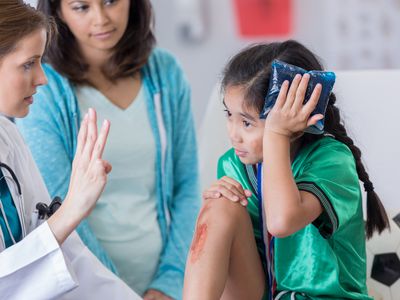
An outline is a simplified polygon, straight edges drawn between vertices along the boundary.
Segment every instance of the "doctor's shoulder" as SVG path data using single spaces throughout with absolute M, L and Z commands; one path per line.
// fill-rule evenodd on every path
M 18 155 L 27 155 L 26 151 L 27 147 L 22 136 L 17 127 L 11 120 L 4 116 L 0 115 L 0 161 L 9 159 L 13 156 Z

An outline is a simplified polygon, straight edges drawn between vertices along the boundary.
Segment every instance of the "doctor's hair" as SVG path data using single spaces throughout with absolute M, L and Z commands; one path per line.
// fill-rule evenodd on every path
M 24 2 L 23 0 L 0 0 L 0 59 L 13 51 L 16 47 L 19 41 L 28 35 L 40 29 L 45 29 L 47 33 L 47 44 L 55 33 L 55 24 L 43 14 Z
M 264 105 L 264 100 L 268 90 L 271 73 L 271 65 L 273 60 L 277 59 L 282 61 L 302 68 L 306 70 L 318 70 L 322 71 L 323 67 L 318 58 L 308 49 L 297 41 L 291 40 L 286 41 L 266 44 L 256 44 L 244 49 L 230 60 L 224 70 L 221 87 L 223 92 L 230 87 L 241 87 L 243 92 L 243 108 L 257 111 L 259 114 L 262 110 Z M 331 92 L 325 116 L 325 131 L 334 136 L 335 139 L 345 144 L 351 151 L 354 157 L 357 171 L 359 179 L 363 182 L 365 190 L 367 194 L 367 209 L 366 236 L 370 239 L 375 231 L 381 233 L 385 228 L 389 228 L 389 222 L 387 214 L 376 192 L 361 159 L 361 152 L 348 135 L 345 127 L 341 120 L 340 112 L 336 104 L 336 96 Z M 303 146 L 319 139 L 324 135 L 316 135 L 305 133 L 302 138 L 301 142 Z
M 114 48 L 114 52 L 106 64 L 102 66 L 102 72 L 106 78 L 112 81 L 137 74 L 140 70 L 147 62 L 156 42 L 153 31 L 154 23 L 153 9 L 150 0 L 130 0 L 129 18 L 126 30 L 121 38 Z M 46 50 L 44 57 L 44 61 L 52 65 L 56 70 L 75 84 L 91 84 L 87 78 L 87 73 L 89 66 L 80 51 L 78 43 L 75 37 L 61 17 L 61 0 L 38 0 L 38 10 L 49 16 L 53 17 L 57 25 L 58 35 Z

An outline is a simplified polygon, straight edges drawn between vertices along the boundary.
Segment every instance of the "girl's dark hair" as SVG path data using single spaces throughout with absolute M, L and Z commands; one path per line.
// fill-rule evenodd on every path
M 256 44 L 245 49 L 231 59 L 223 72 L 222 89 L 234 86 L 242 86 L 244 95 L 244 107 L 254 109 L 260 113 L 264 105 L 264 101 L 269 85 L 271 68 L 271 64 L 274 59 L 278 59 L 285 62 L 302 68 L 306 70 L 323 70 L 323 67 L 316 56 L 304 46 L 298 42 L 293 40 L 289 40 L 284 42 L 271 43 L 267 44 Z M 333 92 L 331 93 L 325 116 L 325 130 L 334 136 L 336 140 L 340 141 L 349 147 L 355 159 L 356 167 L 359 179 L 364 183 L 364 187 L 367 193 L 367 211 L 366 234 L 368 238 L 372 237 L 374 231 L 382 232 L 385 228 L 389 228 L 389 223 L 387 214 L 378 196 L 375 192 L 372 184 L 361 160 L 361 151 L 347 134 L 346 130 L 341 120 L 339 109 L 335 106 L 336 98 Z M 302 143 L 310 143 L 323 137 L 323 135 L 304 134 Z
M 47 44 L 50 40 L 55 32 L 55 25 L 51 19 L 49 19 L 44 15 L 33 8 L 22 0 L 0 0 L 0 59 L 13 51 L 20 40 L 30 34 L 40 29 L 45 29 L 47 33 Z
M 155 44 L 155 37 L 153 33 L 153 26 L 154 22 L 152 6 L 149 0 L 131 0 L 130 4 L 128 25 L 125 32 L 115 47 L 113 55 L 111 57 L 103 67 L 102 71 L 105 77 L 112 81 L 136 74 L 147 61 Z M 87 72 L 89 67 L 79 50 L 78 44 L 74 36 L 67 26 L 60 18 L 60 6 L 61 0 L 38 0 L 38 10 L 55 19 L 58 29 L 59 34 L 52 44 L 46 50 L 44 60 L 49 63 L 60 73 L 76 84 L 89 83 L 87 77 Z

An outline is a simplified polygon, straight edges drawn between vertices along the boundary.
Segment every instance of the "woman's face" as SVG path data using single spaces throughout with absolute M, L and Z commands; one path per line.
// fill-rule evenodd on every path
M 36 92 L 36 88 L 41 85 L 46 84 L 47 80 L 41 66 L 41 59 L 45 50 L 46 38 L 46 33 L 45 29 L 39 29 L 21 39 L 16 45 L 15 49 L 10 53 L 4 56 L 0 61 L 0 113 L 10 117 L 25 117 L 29 111 L 29 107 L 33 102 L 33 96 Z
M 76 39 L 84 56 L 89 57 L 95 56 L 100 52 L 110 52 L 120 40 L 125 32 L 128 24 L 129 18 L 130 0 L 61 0 L 60 11 L 60 17 L 69 28 Z

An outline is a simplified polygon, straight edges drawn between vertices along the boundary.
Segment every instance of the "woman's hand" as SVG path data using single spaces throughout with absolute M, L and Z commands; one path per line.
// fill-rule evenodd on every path
M 161 292 L 157 290 L 151 289 L 149 289 L 145 294 L 143 300 L 173 300 L 173 299 L 167 296 Z
M 319 114 L 310 117 L 310 115 L 317 105 L 321 92 L 322 88 L 321 84 L 317 84 L 308 102 L 304 105 L 305 96 L 310 76 L 309 74 L 305 74 L 302 76 L 297 73 L 289 89 L 289 82 L 285 81 L 282 85 L 276 103 L 268 115 L 265 124 L 265 133 L 267 134 L 271 132 L 292 138 L 302 134 L 307 127 L 314 125 L 323 118 L 323 115 Z
M 239 202 L 245 207 L 248 203 L 247 197 L 251 197 L 252 193 L 251 191 L 243 189 L 242 185 L 235 180 L 226 176 L 224 176 L 219 180 L 213 183 L 210 188 L 209 188 L 203 192 L 203 200 L 212 199 L 216 199 L 222 197 L 222 196 L 234 202 Z
M 66 197 L 62 205 L 52 217 L 47 221 L 60 245 L 73 230 L 74 230 L 81 220 L 88 216 L 94 207 L 104 188 L 107 180 L 107 175 L 111 170 L 111 165 L 106 161 L 102 159 L 103 152 L 109 131 L 110 125 L 109 121 L 105 120 L 103 124 L 99 136 L 97 132 L 97 119 L 95 109 L 89 109 L 83 120 L 78 136 L 78 142 L 75 157 L 72 166 L 72 171 L 69 189 Z

